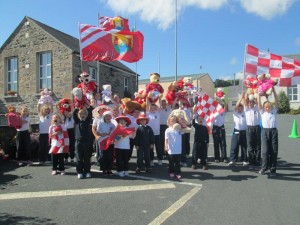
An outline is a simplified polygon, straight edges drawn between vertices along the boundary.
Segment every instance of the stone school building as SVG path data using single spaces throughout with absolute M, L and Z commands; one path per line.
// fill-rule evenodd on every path
M 100 93 L 104 84 L 112 84 L 112 92 L 123 97 L 125 93 L 132 96 L 137 89 L 136 83 L 136 73 L 118 61 L 108 62 L 81 62 L 80 57 L 79 40 L 67 34 L 26 16 L 17 27 L 0 48 L 0 114 L 7 113 L 6 106 L 10 105 L 20 106 L 25 105 L 29 108 L 31 119 L 31 124 L 38 124 L 37 103 L 40 96 L 40 91 L 47 88 L 53 93 L 52 97 L 54 101 L 64 98 L 72 98 L 71 90 L 79 83 L 78 76 L 82 71 L 86 71 L 91 75 L 93 80 L 97 83 Z M 7 119 L 3 116 L 0 116 L 0 125 L 7 125 Z

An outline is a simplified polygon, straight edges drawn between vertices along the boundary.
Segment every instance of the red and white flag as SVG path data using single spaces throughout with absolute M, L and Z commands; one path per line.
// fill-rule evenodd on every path
M 99 26 L 108 30 L 113 29 L 121 30 L 126 31 L 130 31 L 128 21 L 129 20 L 119 16 L 115 17 L 112 17 L 102 16 L 100 17 L 99 18 Z
M 285 57 L 276 55 L 266 51 L 262 51 L 255 47 L 251 45 L 246 45 L 245 59 L 244 72 L 245 76 L 250 75 L 255 76 L 263 74 L 270 74 L 271 77 L 278 78 L 279 82 L 279 86 L 289 87 L 290 86 L 295 85 L 300 82 L 300 61 Z
M 213 122 L 215 117 L 220 114 L 224 112 L 224 108 L 220 105 L 218 101 L 214 100 L 205 93 L 201 92 L 198 97 L 198 102 L 195 108 L 194 107 L 194 112 L 206 120 L 206 124 L 209 128 L 210 127 L 212 122 Z
M 84 61 L 109 61 L 122 60 L 128 62 L 136 62 L 140 60 L 143 56 L 143 42 L 144 38 L 142 33 L 138 31 L 134 32 L 127 31 L 115 29 L 100 28 L 95 26 L 84 24 L 79 24 L 80 36 L 80 49 L 81 59 Z
M 49 139 L 51 138 L 51 147 L 49 151 L 49 154 L 68 153 L 69 151 L 69 137 L 66 129 L 64 125 L 60 125 L 56 126 L 52 125 L 49 128 Z M 51 137 L 53 133 L 59 131 L 63 132 L 62 133 L 53 137 Z

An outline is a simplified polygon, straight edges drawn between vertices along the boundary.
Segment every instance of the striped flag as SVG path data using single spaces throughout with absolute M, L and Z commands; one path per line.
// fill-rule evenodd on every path
M 52 125 L 49 128 L 49 139 L 51 138 L 51 147 L 49 151 L 49 154 L 68 153 L 69 151 L 69 137 L 66 129 L 64 125 L 60 125 L 56 126 Z M 56 135 L 56 137 L 51 137 L 53 133 L 60 131 L 63 133 L 59 135 Z
M 255 77 L 262 74 L 270 74 L 271 77 L 278 78 L 279 82 L 279 86 L 287 87 L 298 84 L 300 81 L 300 61 L 285 57 L 273 54 L 267 51 L 262 51 L 255 47 L 251 45 L 246 45 L 245 59 L 244 72 L 245 76 L 250 75 Z
M 130 31 L 128 21 L 129 20 L 119 16 L 115 17 L 112 17 L 102 16 L 100 17 L 99 18 L 99 26 L 108 30 L 113 29 L 121 30 L 126 31 Z
M 124 30 L 111 29 L 84 24 L 79 24 L 80 36 L 80 49 L 81 59 L 84 61 L 107 61 L 122 60 L 128 62 L 136 62 L 143 57 L 143 42 L 144 38 L 141 32 L 132 32 Z

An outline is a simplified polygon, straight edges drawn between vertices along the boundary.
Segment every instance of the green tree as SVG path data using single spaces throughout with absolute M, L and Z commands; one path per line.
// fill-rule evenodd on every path
M 289 99 L 285 92 L 284 91 L 280 91 L 278 96 L 279 106 L 278 113 L 282 113 L 281 114 L 290 112 L 290 104 Z

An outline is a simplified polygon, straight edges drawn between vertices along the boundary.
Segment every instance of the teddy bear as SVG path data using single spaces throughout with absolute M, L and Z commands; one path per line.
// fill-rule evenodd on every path
M 106 105 L 113 104 L 112 101 L 111 97 L 112 95 L 111 86 L 110 84 L 107 84 L 102 86 L 103 87 L 103 91 L 101 92 L 102 96 L 103 105 L 104 104 Z
M 151 104 L 155 104 L 158 100 L 162 98 L 164 90 L 162 86 L 159 84 L 160 76 L 158 73 L 154 73 L 150 74 L 150 83 L 147 85 L 144 98 L 145 97 L 148 99 Z
M 71 112 L 72 110 L 72 103 L 71 99 L 66 99 L 64 98 L 60 100 L 58 104 L 58 107 L 61 114 L 64 115 L 65 112 Z
M 38 104 L 42 105 L 46 104 L 51 105 L 53 105 L 53 100 L 51 96 L 52 94 L 51 90 L 50 92 L 46 87 L 42 92 L 41 90 L 40 96 L 40 100 L 39 98 Z
M 258 85 L 257 92 L 261 97 L 262 95 L 266 96 L 267 99 L 270 94 L 271 96 L 272 91 L 272 87 L 278 84 L 278 78 L 272 78 L 270 74 L 262 74 L 257 76 L 258 83 L 256 84 Z
M 252 101 L 257 98 L 257 87 L 258 81 L 256 76 L 254 77 L 250 75 L 248 75 L 245 80 L 244 83 L 244 84 L 247 88 L 247 94 L 250 101 Z
M 74 96 L 74 104 L 75 108 L 77 108 L 81 109 L 85 107 L 88 108 L 90 105 L 90 103 L 86 96 L 84 95 L 82 89 L 77 87 L 73 88 L 72 92 Z
M 22 120 L 20 114 L 16 112 L 16 107 L 14 106 L 7 106 L 8 113 L 5 114 L 5 115 L 8 119 L 8 125 L 11 127 L 15 127 L 13 128 L 20 129 L 22 126 Z
M 220 100 L 224 100 L 225 99 L 225 95 L 224 88 L 223 87 L 219 87 L 218 86 L 217 91 L 214 96 L 216 98 L 214 99 Z
M 80 84 L 77 85 L 77 88 L 81 88 L 83 92 L 83 93 L 87 98 L 89 100 L 93 97 L 93 93 L 96 92 L 97 88 L 97 84 L 93 81 L 92 82 L 91 77 L 87 72 L 83 71 L 80 75 L 78 75 L 80 83 Z
M 129 98 L 124 98 L 122 99 L 121 99 L 123 110 L 124 108 L 125 113 L 130 114 L 131 114 L 135 111 L 133 110 L 145 111 L 146 106 L 145 102 L 143 106 L 136 101 L 133 101 Z
M 168 89 L 166 93 L 165 98 L 168 104 L 171 105 L 172 105 L 176 97 L 175 82 L 172 82 L 168 87 Z
M 169 119 L 171 116 L 175 116 L 177 119 L 177 123 L 173 125 L 173 128 L 176 130 L 178 130 L 184 133 L 191 133 L 191 128 L 187 126 L 190 124 L 187 116 L 184 110 L 178 109 L 174 109 L 169 116 Z

